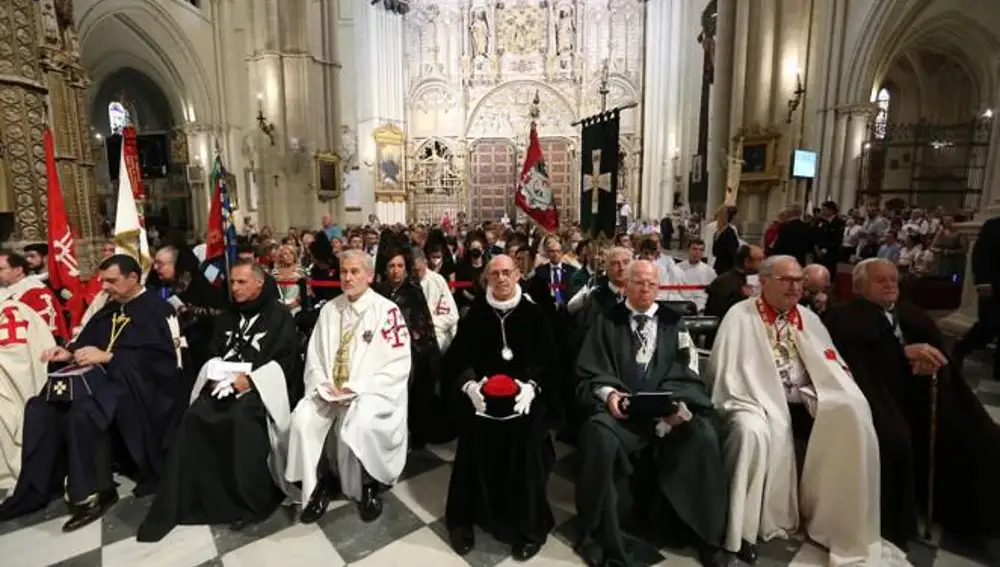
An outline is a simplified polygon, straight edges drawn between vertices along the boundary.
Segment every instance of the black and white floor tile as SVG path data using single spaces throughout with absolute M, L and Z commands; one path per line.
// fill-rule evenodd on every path
M 443 518 L 453 444 L 412 452 L 403 480 L 384 495 L 384 514 L 372 524 L 362 524 L 353 505 L 338 500 L 316 525 L 297 524 L 293 510 L 282 507 L 268 520 L 239 533 L 222 526 L 179 526 L 158 544 L 139 544 L 133 537 L 149 506 L 151 497 L 131 497 L 131 483 L 122 478 L 121 499 L 101 521 L 66 535 L 59 530 L 65 519 L 65 506 L 58 501 L 37 514 L 0 524 L 0 566 L 9 567 L 267 567 L 275 565 L 338 567 L 510 567 L 517 564 L 510 557 L 509 548 L 478 532 L 476 548 L 466 558 L 459 557 L 450 550 Z M 558 526 L 540 553 L 526 565 L 554 567 L 583 565 L 569 546 L 575 512 L 573 497 L 574 452 L 570 447 L 557 443 L 559 459 L 549 483 L 549 493 Z M 915 567 L 990 567 L 957 539 L 945 533 L 936 548 L 915 543 L 909 557 Z M 775 541 L 762 545 L 760 567 L 825 567 L 826 552 L 801 538 L 786 541 Z M 649 566 L 693 567 L 698 565 L 689 549 L 662 549 L 648 557 Z M 976 384 L 981 398 L 1000 422 L 1000 383 L 984 378 Z M 970 361 L 969 373 L 982 376 L 988 370 Z

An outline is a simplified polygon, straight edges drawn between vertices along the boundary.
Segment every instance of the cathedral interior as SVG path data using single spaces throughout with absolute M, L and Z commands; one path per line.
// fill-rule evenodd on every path
M 327 214 L 343 225 L 362 225 L 373 213 L 384 223 L 434 223 L 445 214 L 486 221 L 519 214 L 510 195 L 520 175 L 532 123 L 536 124 L 555 202 L 563 219 L 578 219 L 581 205 L 581 119 L 621 107 L 617 187 L 638 218 L 656 220 L 682 206 L 709 216 L 724 202 L 732 157 L 742 162 L 737 184 L 741 234 L 757 236 L 789 203 L 812 207 L 831 200 L 842 209 L 895 202 L 964 212 L 961 234 L 974 235 L 984 219 L 1000 214 L 1000 12 L 987 0 L 297 0 L 0 0 L 0 228 L 14 246 L 46 240 L 47 182 L 42 132 L 53 129 L 59 176 L 83 265 L 90 266 L 115 208 L 122 126 L 134 126 L 138 136 L 146 214 L 197 239 L 207 226 L 213 162 L 219 157 L 233 176 L 235 217 L 278 230 L 315 225 Z M 0 526 L 0 563 L 10 566 L 164 565 L 172 567 L 260 565 L 292 560 L 304 565 L 512 565 L 505 548 L 487 543 L 465 559 L 450 553 L 441 517 L 451 455 L 445 447 L 420 451 L 385 502 L 386 513 L 378 524 L 363 525 L 345 508 L 314 526 L 300 526 L 284 511 L 245 534 L 209 527 L 181 527 L 158 545 L 137 544 L 131 537 L 149 502 L 128 498 L 102 521 L 69 536 L 58 535 L 59 507 Z M 809 542 L 793 541 L 761 550 L 769 565 L 822 565 L 823 554 Z M 921 567 L 983 565 L 945 541 L 910 560 Z M 560 527 L 573 522 L 573 484 L 557 473 L 548 487 Z M 555 566 L 580 564 L 558 530 L 533 564 Z M 649 564 L 695 565 L 685 553 L 664 549 Z M 1000 418 L 1000 389 L 984 383 L 979 394 Z M 966 329 L 975 317 L 963 301 L 963 311 L 944 324 Z M 573 450 L 561 445 L 557 469 L 572 470 Z

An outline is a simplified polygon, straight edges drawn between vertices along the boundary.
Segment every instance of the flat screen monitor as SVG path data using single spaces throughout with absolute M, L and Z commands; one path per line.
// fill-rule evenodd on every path
M 814 179 L 816 175 L 817 152 L 809 150 L 795 149 L 793 155 L 792 176 L 798 178 Z

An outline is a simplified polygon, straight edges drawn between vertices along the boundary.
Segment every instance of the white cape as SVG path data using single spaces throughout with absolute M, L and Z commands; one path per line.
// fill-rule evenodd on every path
M 765 326 L 759 314 L 754 297 L 736 304 L 723 319 L 709 361 L 709 376 L 714 379 L 713 402 L 729 422 L 730 431 L 723 450 L 731 481 L 729 518 L 724 547 L 733 552 L 740 548 L 741 540 L 756 541 L 788 536 L 798 530 L 800 516 L 809 538 L 830 550 L 829 566 L 861 565 L 874 566 L 909 565 L 900 550 L 880 537 L 880 468 L 878 444 L 868 403 L 848 372 L 819 317 L 810 311 L 799 309 L 804 327 L 796 333 L 797 346 L 818 397 L 818 407 L 799 482 L 790 418 L 783 388 L 778 379 Z
M 290 498 L 297 501 L 300 497 L 299 490 L 293 485 L 285 480 L 284 475 L 288 451 L 288 442 L 291 417 L 291 411 L 288 395 L 286 378 L 282 369 L 278 363 L 272 360 L 251 372 L 250 377 L 266 409 L 268 416 L 268 431 L 271 449 L 268 459 L 269 470 L 276 485 Z M 189 404 L 193 404 L 201 393 L 208 381 L 208 369 L 214 360 L 222 360 L 217 357 L 206 362 L 200 371 L 190 395 Z
M 4 344 L 0 344 L 0 488 L 8 489 L 14 485 L 21 468 L 22 437 L 24 412 L 27 401 L 38 394 L 47 382 L 48 376 L 47 364 L 41 362 L 42 352 L 57 345 L 47 324 L 39 314 L 25 304 L 12 300 L 5 300 L 0 303 L 0 337 Z M 8 337 L 8 326 L 14 326 L 17 337 Z
M 430 311 L 439 347 L 442 353 L 445 352 L 454 338 L 457 328 L 459 317 L 458 309 L 448 283 L 443 276 L 431 270 L 427 270 L 425 275 L 420 282 L 423 291 Z
M 407 416 L 409 375 L 411 368 L 410 338 L 401 313 L 394 303 L 369 289 L 352 304 L 344 294 L 324 304 L 308 345 L 304 377 L 306 394 L 293 411 L 288 462 L 284 477 L 290 482 L 302 481 L 303 505 L 317 485 L 317 468 L 330 427 L 336 422 L 338 442 L 346 446 L 373 479 L 385 485 L 393 485 L 402 473 L 406 461 L 408 441 Z M 344 386 L 358 395 L 341 411 L 342 406 L 324 400 L 318 391 L 333 378 L 333 368 L 341 336 L 341 318 L 344 309 L 353 309 L 362 315 L 350 348 L 349 380 Z M 356 498 L 360 496 L 360 480 L 342 469 L 340 481 L 346 495 Z

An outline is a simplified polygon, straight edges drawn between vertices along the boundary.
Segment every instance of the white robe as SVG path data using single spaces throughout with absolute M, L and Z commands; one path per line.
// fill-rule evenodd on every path
M 306 394 L 293 411 L 285 478 L 288 482 L 302 482 L 302 504 L 306 504 L 318 483 L 317 468 L 330 427 L 336 422 L 338 443 L 347 449 L 373 479 L 383 484 L 392 486 L 401 474 L 406 461 L 408 440 L 407 418 L 408 382 L 411 366 L 410 338 L 398 306 L 369 289 L 352 304 L 344 293 L 323 306 L 308 345 L 304 377 Z M 333 377 L 334 364 L 341 337 L 341 318 L 343 309 L 353 309 L 363 317 L 351 342 L 349 379 L 344 386 L 358 395 L 347 407 L 325 401 L 317 390 Z M 361 491 L 359 471 L 339 470 L 342 488 L 347 496 L 359 500 Z M 342 468 L 345 464 L 344 459 L 338 459 Z
M 290 499 L 300 500 L 299 489 L 285 480 L 285 473 L 288 450 L 289 431 L 291 424 L 291 411 L 288 395 L 286 378 L 280 365 L 273 360 L 250 372 L 250 378 L 259 394 L 268 414 L 267 424 L 271 450 L 268 460 L 269 469 L 276 484 Z M 206 362 L 201 369 L 190 395 L 189 404 L 194 404 L 208 382 L 208 367 L 216 360 L 222 360 L 218 356 Z
M 818 406 L 800 481 L 798 479 L 793 436 L 785 393 L 778 376 L 764 322 L 758 312 L 755 298 L 737 303 L 723 319 L 709 361 L 709 376 L 714 378 L 713 402 L 729 422 L 730 430 L 723 447 L 730 480 L 730 510 L 724 548 L 737 552 L 743 540 L 784 538 L 798 530 L 801 516 L 808 537 L 830 550 L 830 566 L 856 565 L 881 566 L 908 564 L 900 550 L 880 538 L 880 468 L 878 444 L 868 403 L 843 364 L 821 320 L 809 310 L 800 310 L 804 329 L 795 332 L 797 348 L 818 396 Z
M 444 353 L 454 338 L 459 318 L 458 309 L 448 284 L 444 277 L 428 269 L 420 282 L 424 294 L 428 304 L 440 350 Z
M 44 386 L 48 378 L 47 364 L 41 362 L 42 352 L 57 345 L 47 324 L 39 314 L 25 304 L 12 300 L 5 300 L 0 303 L 0 488 L 8 489 L 14 485 L 21 468 L 21 459 L 24 410 L 28 400 L 38 394 Z M 16 337 L 9 337 L 7 325 L 15 325 Z M 14 315 L 14 320 L 10 320 L 10 314 Z

